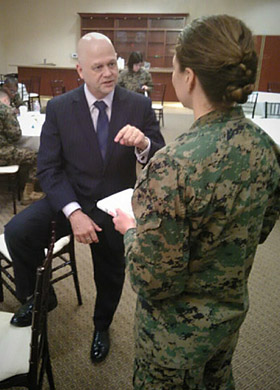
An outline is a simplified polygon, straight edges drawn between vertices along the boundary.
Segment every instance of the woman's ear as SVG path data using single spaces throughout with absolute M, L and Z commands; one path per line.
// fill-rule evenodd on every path
M 189 93 L 190 92 L 194 89 L 195 83 L 196 76 L 194 72 L 191 68 L 185 68 L 185 72 L 184 70 L 185 76 L 185 82 Z

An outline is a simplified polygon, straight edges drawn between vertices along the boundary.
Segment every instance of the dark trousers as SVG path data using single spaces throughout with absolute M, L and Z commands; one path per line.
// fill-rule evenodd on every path
M 69 222 L 62 212 L 57 213 L 53 211 L 46 197 L 38 202 L 34 203 L 20 213 L 14 216 L 10 222 L 5 226 L 5 238 L 8 249 L 13 261 L 17 293 L 19 299 L 23 300 L 32 295 L 35 287 L 36 275 L 36 268 L 41 265 L 45 257 L 44 250 L 48 245 L 50 237 L 51 225 L 52 220 L 56 220 L 56 240 L 71 233 L 71 226 Z M 120 299 L 124 281 L 124 255 L 123 238 L 114 228 L 111 217 L 95 208 L 87 214 L 102 228 L 102 232 L 98 233 L 99 240 L 99 244 L 91 244 L 91 250 L 94 269 L 94 278 L 97 293 L 93 319 L 96 330 L 103 330 L 109 327 Z

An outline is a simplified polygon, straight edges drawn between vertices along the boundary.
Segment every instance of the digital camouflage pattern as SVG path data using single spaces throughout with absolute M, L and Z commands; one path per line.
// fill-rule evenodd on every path
M 140 68 L 141 69 L 137 72 L 130 71 L 127 69 L 123 70 L 120 74 L 118 79 L 118 83 L 120 86 L 132 91 L 140 93 L 144 93 L 145 92 L 141 89 L 143 85 L 146 85 L 150 89 L 147 91 L 151 92 L 153 85 L 152 78 L 150 74 L 146 69 Z
M 21 99 L 19 93 L 16 93 L 11 99 L 10 103 L 11 107 L 17 108 L 17 110 L 20 106 L 25 105 L 24 101 Z
M 37 159 L 37 152 L 24 148 L 17 147 L 16 144 L 21 137 L 21 130 L 15 114 L 14 109 L 0 102 L 0 166 L 16 164 L 21 165 L 25 165 L 30 167 L 29 175 L 29 179 L 33 181 L 36 177 Z
M 136 365 L 145 362 L 150 368 L 148 373 L 135 369 L 135 389 L 170 389 L 174 387 L 153 386 L 154 372 L 163 370 L 176 371 L 185 370 L 185 378 L 191 378 L 188 389 L 205 389 L 203 383 L 208 382 L 208 389 L 234 389 L 230 366 L 231 356 L 227 356 L 227 365 L 224 360 L 226 354 L 233 352 L 235 345 L 229 337 L 235 338 L 248 310 L 248 296 L 247 281 L 258 244 L 263 242 L 273 227 L 279 215 L 279 196 L 280 158 L 278 149 L 268 135 L 250 120 L 245 118 L 241 107 L 236 107 L 225 113 L 214 111 L 196 120 L 188 132 L 183 134 L 174 142 L 157 152 L 143 171 L 136 184 L 133 199 L 133 208 L 137 222 L 137 229 L 129 229 L 124 237 L 127 266 L 133 289 L 138 295 L 135 321 Z M 148 375 L 147 382 L 141 382 L 143 376 Z

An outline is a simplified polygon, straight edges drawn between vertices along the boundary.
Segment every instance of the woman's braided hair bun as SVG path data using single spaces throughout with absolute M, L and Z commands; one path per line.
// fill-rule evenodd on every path
M 246 26 L 242 21 L 233 17 L 226 15 L 217 15 L 208 17 L 197 19 L 185 28 L 179 36 L 178 43 L 176 47 L 176 54 L 182 72 L 188 67 L 192 68 L 198 77 L 204 91 L 207 96 L 212 103 L 217 106 L 226 108 L 231 106 L 235 103 L 245 103 L 249 95 L 254 89 L 257 71 L 257 56 L 251 31 Z

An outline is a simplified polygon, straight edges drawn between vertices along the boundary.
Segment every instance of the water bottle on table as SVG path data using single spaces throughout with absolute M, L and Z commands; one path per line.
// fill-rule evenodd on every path
M 35 100 L 33 103 L 33 111 L 36 112 L 40 113 L 40 108 L 41 110 L 40 104 L 38 100 Z

